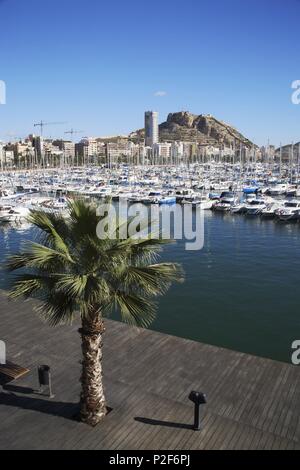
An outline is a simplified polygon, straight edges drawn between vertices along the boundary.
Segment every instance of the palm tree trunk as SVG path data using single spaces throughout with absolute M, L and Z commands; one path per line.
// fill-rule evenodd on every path
M 82 356 L 83 354 L 81 380 L 82 388 L 80 402 L 80 420 L 88 424 L 94 426 L 101 421 L 107 412 L 102 380 L 102 335 L 104 331 L 103 321 L 98 312 L 86 318 L 82 319 L 82 327 L 79 331 L 82 339 Z

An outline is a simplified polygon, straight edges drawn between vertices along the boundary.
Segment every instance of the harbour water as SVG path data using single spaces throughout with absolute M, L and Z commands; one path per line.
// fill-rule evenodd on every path
M 197 251 L 185 251 L 184 241 L 165 247 L 162 256 L 163 260 L 181 262 L 186 272 L 186 281 L 171 288 L 167 295 L 159 300 L 159 310 L 157 318 L 151 327 L 152 329 L 195 340 L 283 361 L 290 362 L 292 340 L 300 338 L 300 319 L 298 293 L 299 279 L 300 241 L 300 223 L 283 223 L 258 217 L 245 217 L 228 213 L 220 213 L 205 211 L 205 237 L 203 250 Z M 18 229 L 2 224 L 0 228 L 0 259 L 1 263 L 8 254 L 17 250 L 22 240 L 33 238 L 33 229 L 25 225 Z M 0 288 L 8 288 L 7 274 L 2 270 L 0 280 Z

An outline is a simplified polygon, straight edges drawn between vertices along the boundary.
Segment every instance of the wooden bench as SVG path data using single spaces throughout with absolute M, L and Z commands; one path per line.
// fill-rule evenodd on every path
M 12 380 L 14 380 L 21 377 L 29 372 L 29 369 L 20 366 L 9 361 L 7 361 L 6 364 L 0 364 L 0 375 L 6 376 L 5 377 L 5 379 Z

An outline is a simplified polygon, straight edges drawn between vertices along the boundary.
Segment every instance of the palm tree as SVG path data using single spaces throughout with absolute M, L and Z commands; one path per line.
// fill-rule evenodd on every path
M 36 210 L 32 210 L 28 220 L 37 228 L 38 242 L 26 242 L 20 252 L 9 257 L 7 266 L 10 271 L 21 270 L 15 277 L 10 294 L 11 298 L 24 297 L 35 297 L 41 301 L 36 310 L 53 326 L 65 323 L 71 323 L 77 312 L 80 316 L 81 324 L 80 332 L 82 343 L 82 362 L 80 408 L 80 420 L 91 425 L 96 425 L 106 414 L 106 403 L 102 381 L 102 336 L 105 330 L 103 318 L 113 311 L 118 310 L 124 322 L 146 328 L 155 318 L 156 306 L 155 297 L 164 294 L 173 281 L 183 281 L 183 273 L 179 265 L 172 263 L 157 263 L 157 257 L 162 245 L 166 241 L 149 236 L 145 239 L 133 237 L 124 239 L 118 237 L 112 241 L 108 236 L 101 240 L 96 234 L 96 227 L 99 221 L 95 206 L 78 200 L 69 203 L 67 216 Z

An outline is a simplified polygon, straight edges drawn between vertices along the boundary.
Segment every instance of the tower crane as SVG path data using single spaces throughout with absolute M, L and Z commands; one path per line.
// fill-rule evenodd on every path
M 43 133 L 43 130 L 44 126 L 53 125 L 58 125 L 67 123 L 65 122 L 44 122 L 42 119 L 40 122 L 36 123 L 34 123 L 34 127 L 40 127 L 40 134 L 42 137 Z
M 73 135 L 76 134 L 81 134 L 85 131 L 79 130 L 75 130 L 72 128 L 68 131 L 63 132 L 66 134 L 70 134 L 71 136 L 71 140 L 73 140 Z

